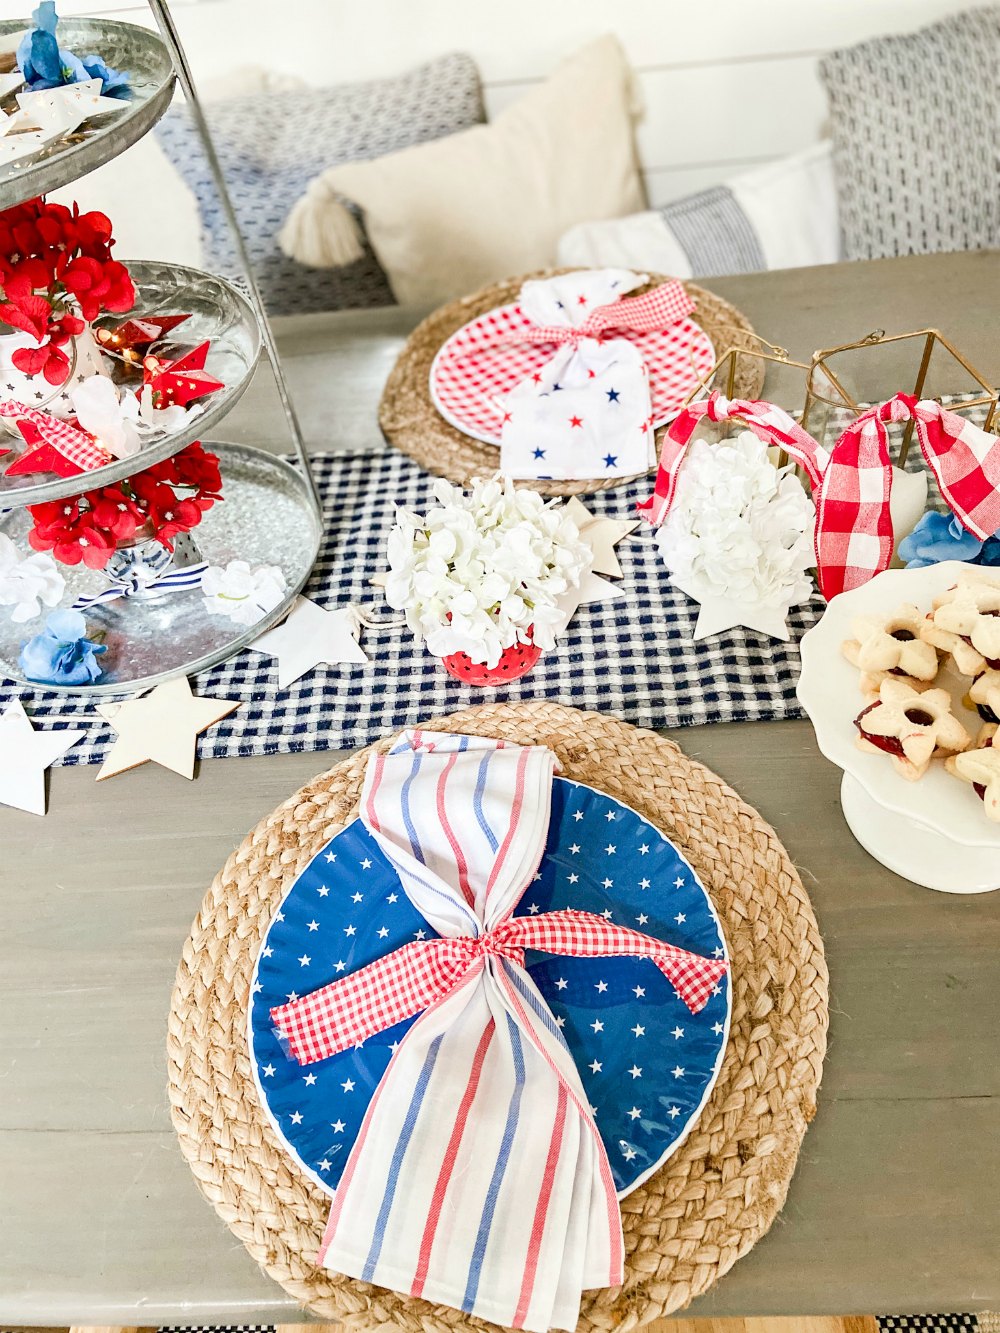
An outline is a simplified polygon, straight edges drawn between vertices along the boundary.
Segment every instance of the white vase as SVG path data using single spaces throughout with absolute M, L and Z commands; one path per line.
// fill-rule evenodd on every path
M 65 348 L 70 360 L 70 375 L 62 386 L 52 386 L 41 373 L 28 375 L 13 364 L 12 353 L 23 348 L 36 348 L 41 345 L 29 334 L 18 331 L 0 335 L 0 397 L 20 402 L 26 406 L 42 410 L 58 418 L 66 419 L 74 415 L 69 395 L 75 386 L 95 374 L 109 375 L 109 370 L 106 359 L 101 353 L 89 324 L 81 334 L 75 336 Z
M 894 542 L 892 567 L 900 567 L 903 563 L 897 555 L 899 543 L 912 532 L 926 510 L 928 494 L 928 474 L 924 471 L 910 473 L 893 466 L 890 499 L 890 511 Z

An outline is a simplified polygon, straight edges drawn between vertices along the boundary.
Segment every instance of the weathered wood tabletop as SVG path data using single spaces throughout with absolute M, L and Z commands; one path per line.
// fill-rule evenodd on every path
M 203 892 L 228 854 L 259 819 L 338 756 L 315 754 L 203 762 L 193 785 L 151 765 L 97 786 L 93 767 L 53 770 L 46 819 L 0 808 L 0 881 L 5 916 L 0 994 L 0 1324 L 69 1325 L 293 1321 L 304 1316 L 248 1256 L 201 1196 L 174 1140 L 165 1093 L 164 1027 L 176 961 Z M 684 748 L 721 774 L 778 829 L 812 896 L 827 949 L 832 983 L 830 1047 L 816 1121 L 808 1133 L 785 1209 L 769 1234 L 691 1312 L 703 1314 L 798 1314 L 1000 1308 L 1000 1063 L 996 1057 L 1000 988 L 1000 894 L 963 898 L 934 893 L 895 878 L 863 853 L 846 830 L 838 802 L 839 773 L 818 754 L 808 723 L 793 722 L 691 728 L 673 734 Z M 711 286 L 745 310 L 761 333 L 800 355 L 884 328 L 897 331 L 933 324 L 952 336 L 994 383 L 1000 378 L 996 309 L 1000 285 L 1000 253 L 909 259 L 711 281 Z M 375 404 L 386 373 L 415 315 L 394 310 L 296 320 L 278 327 L 289 375 L 312 448 L 378 445 Z M 274 395 L 252 391 L 225 425 L 226 436 L 270 445 L 281 438 Z

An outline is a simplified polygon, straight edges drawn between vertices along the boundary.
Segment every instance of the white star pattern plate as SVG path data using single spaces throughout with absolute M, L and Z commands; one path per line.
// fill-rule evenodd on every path
M 288 1151 L 315 1183 L 332 1195 L 372 1095 L 411 1019 L 369 1039 L 361 1046 L 305 1068 L 287 1057 L 271 1027 L 269 1009 L 349 973 L 415 938 L 431 938 L 435 934 L 405 896 L 396 875 L 361 822 L 355 820 L 325 846 L 290 887 L 267 932 L 254 971 L 248 1017 L 248 1043 L 263 1106 Z M 644 959 L 556 957 L 530 952 L 526 966 L 550 1006 L 574 1056 L 608 1154 L 619 1195 L 624 1196 L 656 1170 L 676 1150 L 696 1122 L 719 1074 L 728 1035 L 731 1009 L 730 978 L 725 976 L 701 1013 L 693 1016 L 654 965 Z M 630 808 L 589 787 L 560 778 L 554 781 L 549 836 L 539 871 L 515 912 L 517 916 L 571 907 L 602 913 L 610 920 L 708 956 L 728 956 L 718 917 L 705 889 L 686 860 L 666 837 Z
M 838 595 L 828 606 L 820 622 L 801 639 L 802 672 L 796 692 L 815 729 L 818 744 L 823 754 L 858 782 L 877 805 L 967 847 L 1000 848 L 1000 826 L 988 820 L 971 785 L 951 776 L 940 761 L 934 761 L 923 778 L 913 783 L 898 774 L 888 755 L 863 752 L 856 747 L 854 719 L 865 705 L 858 684 L 859 671 L 842 656 L 841 644 L 854 637 L 851 623 L 860 615 L 888 616 L 903 602 L 930 612 L 934 598 L 952 586 L 969 566 L 955 560 L 919 569 L 887 570 L 861 587 Z M 971 682 L 948 667 L 942 670 L 938 683 L 952 693 L 955 713 L 973 738 L 977 735 L 983 720 L 962 702 Z

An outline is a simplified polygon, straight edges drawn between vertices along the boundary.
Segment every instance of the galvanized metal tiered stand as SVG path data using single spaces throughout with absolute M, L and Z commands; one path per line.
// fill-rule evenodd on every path
M 283 602 L 250 628 L 208 613 L 198 589 L 121 597 L 87 611 L 88 632 L 102 631 L 108 650 L 102 657 L 103 675 L 96 683 L 68 691 L 96 695 L 131 693 L 180 673 L 191 673 L 226 659 L 283 617 L 305 583 L 318 553 L 322 529 L 320 501 L 265 310 L 175 25 L 164 0 L 148 0 L 161 34 L 129 23 L 102 19 L 66 19 L 59 22 L 59 44 L 71 50 L 97 51 L 109 64 L 129 73 L 134 94 L 120 113 L 97 118 L 33 156 L 0 170 L 0 210 L 72 182 L 124 151 L 149 131 L 169 108 L 179 82 L 202 142 L 244 271 L 240 286 L 206 272 L 155 261 L 127 263 L 137 291 L 136 316 L 189 312 L 184 338 L 212 343 L 206 370 L 224 383 L 179 430 L 149 434 L 140 453 L 70 478 L 46 474 L 8 476 L 4 470 L 15 454 L 0 457 L 0 529 L 26 551 L 31 521 L 26 506 L 66 498 L 122 479 L 174 455 L 197 438 L 220 458 L 224 498 L 176 548 L 175 563 L 182 566 L 201 561 L 220 566 L 233 559 L 280 565 L 288 584 Z M 276 440 L 274 453 L 205 435 L 228 414 L 256 373 L 264 352 L 281 400 L 290 440 Z M 0 617 L 0 676 L 26 683 L 17 661 L 27 627 Z M 63 607 L 108 585 L 106 571 L 60 566 L 68 582 Z M 25 29 L 31 20 L 0 20 L 0 37 Z M 278 456 L 281 450 L 295 453 L 295 466 Z

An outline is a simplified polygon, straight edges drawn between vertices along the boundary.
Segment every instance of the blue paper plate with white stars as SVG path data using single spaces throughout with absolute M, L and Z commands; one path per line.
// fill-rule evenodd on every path
M 304 1068 L 286 1055 L 272 1028 L 269 1009 L 328 984 L 412 940 L 435 938 L 435 932 L 407 898 L 395 873 L 360 820 L 355 820 L 326 845 L 292 884 L 269 928 L 255 966 L 248 1017 L 249 1047 L 262 1102 L 278 1135 L 312 1180 L 333 1194 L 369 1102 L 412 1018 L 368 1039 L 362 1046 Z M 528 951 L 525 966 L 551 1008 L 572 1051 L 609 1158 L 620 1198 L 636 1187 L 675 1151 L 700 1115 L 721 1067 L 730 1023 L 731 991 L 729 974 L 722 978 L 702 1012 L 693 1016 L 657 968 L 644 959 L 559 957 Z M 585 785 L 557 777 L 553 783 L 550 828 L 538 875 L 521 898 L 515 916 L 571 908 L 589 911 L 705 956 L 728 957 L 720 923 L 710 899 L 689 863 L 663 834 L 629 807 Z

